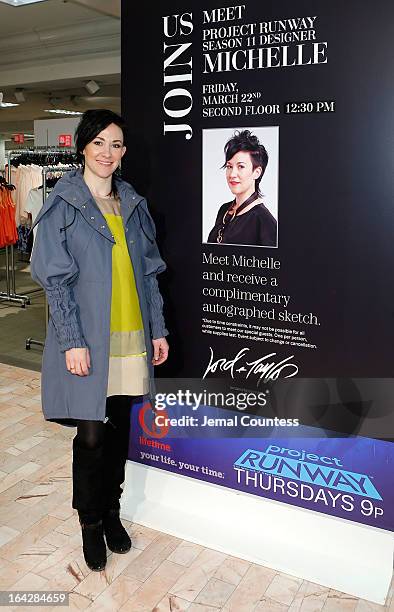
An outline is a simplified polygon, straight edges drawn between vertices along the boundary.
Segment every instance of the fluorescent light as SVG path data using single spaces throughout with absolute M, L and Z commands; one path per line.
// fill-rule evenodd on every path
M 45 112 L 57 114 L 72 115 L 74 115 L 79 116 L 83 114 L 82 112 L 73 111 L 57 109 L 45 109 L 44 113 Z
M 0 108 L 4 108 L 11 107 L 19 106 L 20 105 L 16 103 L 12 103 L 0 102 Z
M 11 6 L 17 7 L 40 2 L 44 1 L 46 0 L 0 0 L 1 3 L 4 3 Z

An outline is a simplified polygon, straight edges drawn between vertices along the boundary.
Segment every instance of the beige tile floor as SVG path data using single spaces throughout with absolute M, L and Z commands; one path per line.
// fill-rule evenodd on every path
M 384 607 L 262 567 L 137 524 L 125 522 L 133 542 L 133 549 L 126 555 L 110 554 L 105 571 L 98 573 L 90 572 L 84 563 L 77 517 L 71 506 L 71 440 L 74 430 L 45 422 L 40 410 L 40 374 L 0 363 L 0 590 L 62 590 L 70 593 L 70 607 L 65 609 L 104 611 L 149 612 L 189 611 L 194 612 L 253 612 L 373 612 L 383 610 L 394 612 L 391 591 Z M 50 607 L 18 607 L 9 610 L 50 610 Z
M 21 294 L 28 294 L 32 302 L 23 309 L 19 304 L 0 300 L 0 362 L 37 371 L 41 370 L 42 348 L 34 345 L 31 346 L 31 350 L 26 350 L 26 339 L 31 337 L 42 342 L 45 336 L 45 303 L 43 291 L 35 291 L 40 287 L 31 279 L 29 261 L 23 261 L 19 252 L 15 250 L 16 278 L 16 293 Z M 4 252 L 0 250 L 0 292 L 6 292 L 5 256 Z

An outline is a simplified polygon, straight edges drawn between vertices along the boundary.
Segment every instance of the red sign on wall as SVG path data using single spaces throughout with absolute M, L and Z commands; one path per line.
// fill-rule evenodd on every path
M 72 145 L 72 135 L 70 134 L 60 134 L 58 137 L 58 142 L 59 146 L 64 147 L 71 147 Z
M 25 139 L 24 138 L 24 134 L 22 133 L 20 134 L 15 134 L 13 138 L 15 143 L 22 144 L 23 144 Z

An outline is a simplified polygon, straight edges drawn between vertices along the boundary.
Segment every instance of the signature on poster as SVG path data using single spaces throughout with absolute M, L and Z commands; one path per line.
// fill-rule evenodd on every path
M 250 349 L 246 347 L 242 348 L 235 356 L 231 358 L 225 357 L 215 358 L 213 349 L 210 347 L 210 357 L 208 365 L 202 378 L 205 379 L 208 374 L 219 372 L 229 372 L 233 380 L 237 373 L 243 374 L 246 379 L 254 375 L 258 376 L 259 381 L 277 380 L 281 374 L 284 378 L 288 378 L 296 376 L 299 370 L 298 366 L 292 362 L 294 354 L 280 360 L 274 359 L 278 356 L 275 352 L 267 354 L 253 361 L 247 361 L 248 353 Z

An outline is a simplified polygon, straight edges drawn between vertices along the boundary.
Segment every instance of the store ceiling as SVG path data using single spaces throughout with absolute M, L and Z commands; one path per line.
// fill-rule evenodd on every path
M 107 6 L 106 14 L 117 14 L 120 18 L 120 0 L 104 0 L 100 2 L 99 0 L 46 0 L 45 2 L 24 6 L 26 7 L 14 7 L 0 4 L 0 37 L 12 35 L 22 32 L 34 31 L 47 28 L 52 28 L 70 25 L 78 24 L 84 21 L 89 21 L 98 17 L 100 13 L 104 13 L 103 6 Z
M 120 0 L 67 0 L 70 2 L 84 6 L 102 13 L 108 15 L 115 17 L 120 18 L 121 14 L 121 4 Z
M 32 132 L 34 119 L 51 117 L 43 111 L 48 108 L 60 108 L 83 111 L 89 108 L 107 107 L 120 112 L 120 19 L 116 18 L 120 13 L 120 0 L 48 0 L 39 3 L 17 8 L 0 3 L 0 88 L 4 102 L 16 102 L 14 95 L 15 89 L 22 89 L 26 100 L 16 107 L 0 109 L 0 133 L 7 137 L 16 132 Z M 84 86 L 91 78 L 101 87 L 93 97 Z

